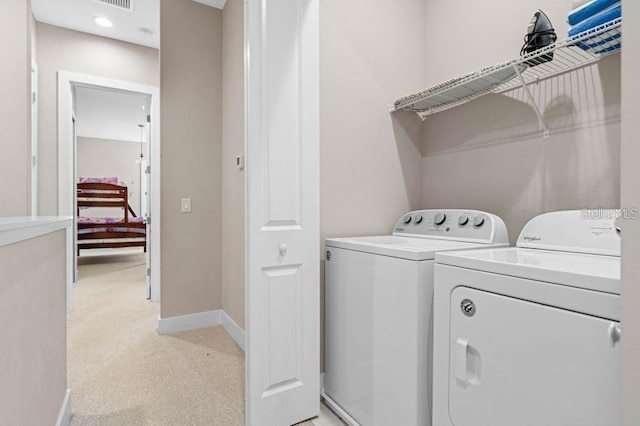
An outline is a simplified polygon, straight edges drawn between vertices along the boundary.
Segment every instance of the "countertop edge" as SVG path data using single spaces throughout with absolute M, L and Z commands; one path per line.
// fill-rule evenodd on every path
M 70 216 L 38 216 L 36 217 L 27 216 L 23 217 L 0 217 L 0 247 L 12 244 L 34 238 L 71 227 L 73 218 Z

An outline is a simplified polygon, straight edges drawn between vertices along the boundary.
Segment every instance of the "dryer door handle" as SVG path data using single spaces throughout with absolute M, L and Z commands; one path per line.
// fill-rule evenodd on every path
M 477 348 L 475 348 L 469 343 L 467 339 L 462 338 L 458 338 L 455 344 L 455 365 L 454 367 L 456 380 L 457 384 L 463 388 L 467 388 L 469 386 L 479 386 L 481 383 L 481 358 Z
M 608 333 L 610 340 L 611 347 L 615 347 L 615 346 L 621 339 L 621 328 L 619 324 L 615 323 L 611 323 L 608 328 Z
M 467 363 L 468 345 L 468 341 L 462 338 L 458 338 L 456 342 L 455 359 L 455 375 L 456 379 L 462 387 L 467 387 L 468 383 L 467 376 Z

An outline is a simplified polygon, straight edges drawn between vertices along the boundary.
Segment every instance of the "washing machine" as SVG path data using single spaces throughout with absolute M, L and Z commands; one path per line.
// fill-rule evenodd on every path
M 506 227 L 500 218 L 485 212 L 466 210 L 422 210 L 408 213 L 399 219 L 390 235 L 363 237 L 325 239 L 325 368 L 323 394 L 326 403 L 349 425 L 431 425 L 431 382 L 430 378 L 434 256 L 436 252 L 495 246 L 508 244 Z
M 534 218 L 522 230 L 515 247 L 437 254 L 435 267 L 433 396 L 434 426 L 621 426 L 620 269 L 620 235 L 615 220 L 618 212 L 611 210 L 582 210 L 547 213 Z

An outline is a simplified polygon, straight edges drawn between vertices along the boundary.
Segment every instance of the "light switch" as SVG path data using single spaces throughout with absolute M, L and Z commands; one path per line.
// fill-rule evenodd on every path
M 184 213 L 190 213 L 191 211 L 191 199 L 189 198 L 182 198 L 181 201 L 181 211 Z

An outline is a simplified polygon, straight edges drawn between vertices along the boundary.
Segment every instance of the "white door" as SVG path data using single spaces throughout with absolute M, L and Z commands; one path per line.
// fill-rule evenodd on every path
M 458 287 L 451 293 L 450 312 L 451 332 L 449 370 L 449 414 L 454 426 L 588 426 L 621 425 L 620 404 L 621 351 L 619 340 L 619 322 L 463 287 Z M 462 309 L 471 306 L 475 309 Z
M 290 425 L 319 414 L 319 158 L 318 0 L 247 0 L 245 11 L 246 35 L 246 85 L 247 237 L 247 260 L 246 425 Z

